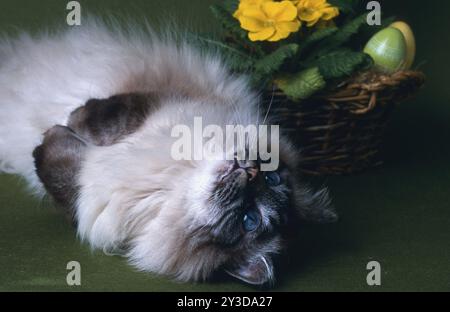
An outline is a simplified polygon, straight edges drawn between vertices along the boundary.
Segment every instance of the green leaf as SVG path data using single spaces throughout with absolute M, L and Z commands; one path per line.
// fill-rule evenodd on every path
M 244 72 L 248 72 L 252 70 L 254 66 L 254 60 L 249 57 L 245 56 L 241 54 L 233 53 L 230 50 L 230 53 L 225 53 L 224 55 L 224 59 L 230 69 L 233 71 L 241 73 Z
M 285 76 L 278 79 L 277 78 L 275 82 L 280 89 L 290 98 L 294 100 L 302 100 L 308 98 L 315 93 L 326 87 L 326 83 L 318 68 L 314 67 L 305 70 L 297 74 L 293 75 Z
M 353 35 L 357 34 L 361 27 L 367 23 L 367 15 L 368 14 L 364 13 L 351 21 L 345 25 L 338 31 L 334 37 L 332 37 L 331 43 L 336 47 L 341 45 L 347 42 Z
M 237 19 L 233 17 L 232 13 L 228 11 L 223 6 L 219 5 L 212 5 L 210 8 L 213 14 L 216 18 L 222 25 L 225 31 L 227 43 L 233 42 L 238 48 L 243 50 L 248 51 L 252 54 L 256 54 L 261 57 L 264 53 L 264 52 L 260 45 L 256 43 L 249 40 L 247 31 L 241 28 L 240 23 Z
M 256 62 L 255 67 L 256 72 L 260 75 L 266 76 L 271 75 L 277 71 L 285 62 L 287 60 L 291 58 L 296 55 L 299 49 L 299 45 L 294 43 L 292 44 L 287 44 L 282 46 L 276 50 L 272 53 L 264 57 Z
M 205 37 L 197 36 L 192 36 L 192 41 L 202 50 L 217 52 L 222 56 L 224 60 L 227 64 L 230 69 L 237 72 L 247 72 L 253 70 L 255 62 L 253 58 L 243 52 L 224 43 L 216 40 Z
M 225 8 L 220 5 L 212 5 L 211 10 L 213 14 L 222 24 L 225 29 L 230 32 L 230 34 L 234 35 L 239 38 L 244 39 L 248 38 L 247 37 L 247 32 L 240 27 L 240 24 L 238 20 L 233 17 L 231 13 L 226 10 Z
M 338 31 L 338 27 L 331 27 L 322 29 L 316 31 L 310 35 L 304 40 L 303 41 L 299 49 L 298 54 L 300 55 L 305 51 L 315 44 L 333 35 Z
M 238 9 L 239 5 L 239 0 L 224 0 L 223 2 L 223 6 L 225 9 L 227 11 L 232 14 Z
M 391 24 L 395 22 L 397 19 L 397 17 L 393 16 L 392 16 L 382 19 L 382 26 L 380 27 L 384 28 L 387 27 Z
M 330 51 L 335 50 L 350 40 L 351 37 L 359 32 L 360 28 L 367 23 L 367 14 L 362 14 L 364 15 L 359 16 L 340 28 L 335 35 L 326 40 L 322 43 L 318 49 L 318 55 L 322 55 L 326 54 Z
M 367 54 L 359 52 L 355 52 L 346 50 L 339 50 L 323 56 L 308 65 L 315 66 L 319 68 L 320 72 L 326 80 L 331 79 L 336 79 L 345 77 L 349 76 L 362 67 L 366 66 L 372 62 L 371 58 Z
M 358 9 L 360 8 L 365 1 L 361 0 L 329 0 L 328 2 L 333 6 L 335 6 L 339 8 L 343 13 L 354 13 L 359 11 Z

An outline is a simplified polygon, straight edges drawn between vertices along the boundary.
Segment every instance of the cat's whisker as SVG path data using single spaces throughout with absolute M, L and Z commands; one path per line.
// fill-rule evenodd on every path
M 271 99 L 269 105 L 264 119 L 262 124 L 265 125 L 269 115 L 270 111 L 271 110 L 274 99 L 275 93 L 275 86 L 273 86 Z

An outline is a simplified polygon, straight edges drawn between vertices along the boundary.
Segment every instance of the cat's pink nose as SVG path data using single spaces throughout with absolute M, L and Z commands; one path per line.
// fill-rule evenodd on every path
M 259 172 L 259 167 L 257 162 L 255 161 L 245 160 L 247 161 L 240 161 L 239 164 L 240 167 L 246 170 L 248 177 L 249 182 L 255 180 Z
M 256 179 L 257 176 L 259 172 L 259 168 L 256 166 L 252 167 L 249 167 L 246 169 L 249 179 L 250 182 Z
M 240 168 L 245 170 L 247 174 L 248 178 L 249 183 L 250 182 L 254 181 L 257 177 L 259 172 L 259 165 L 257 161 L 245 160 L 238 160 L 236 158 L 234 164 L 235 168 Z

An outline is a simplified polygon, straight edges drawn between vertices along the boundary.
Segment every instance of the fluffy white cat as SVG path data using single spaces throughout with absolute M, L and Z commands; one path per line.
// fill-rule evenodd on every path
M 281 167 L 274 173 L 258 172 L 258 162 L 217 160 L 175 161 L 170 154 L 172 144 L 171 129 L 176 125 L 192 126 L 195 117 L 202 116 L 204 123 L 223 126 L 236 124 L 251 125 L 261 121 L 257 95 L 250 90 L 245 77 L 232 75 L 217 55 L 193 49 L 187 44 L 158 39 L 151 31 L 110 29 L 99 23 L 91 22 L 58 34 L 33 37 L 24 34 L 15 39 L 0 40 L 0 171 L 22 175 L 37 194 L 47 191 L 72 215 L 80 237 L 95 248 L 124 250 L 131 263 L 139 269 L 169 275 L 183 281 L 208 279 L 219 268 L 251 284 L 264 284 L 274 279 L 272 256 L 282 249 L 282 230 L 291 214 L 304 219 L 331 221 L 337 219 L 325 191 L 313 192 L 300 183 L 296 168 L 298 156 L 283 137 L 279 143 Z M 258 143 L 255 136 L 247 142 L 250 148 Z

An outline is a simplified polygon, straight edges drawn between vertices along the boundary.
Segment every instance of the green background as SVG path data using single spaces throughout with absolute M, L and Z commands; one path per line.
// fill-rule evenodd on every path
M 274 290 L 279 291 L 450 291 L 450 285 L 450 124 L 449 56 L 450 52 L 450 2 L 442 0 L 420 1 L 396 0 L 383 3 L 384 10 L 410 22 L 416 33 L 418 44 L 418 62 L 424 61 L 421 68 L 428 76 L 426 86 L 417 98 L 398 107 L 386 137 L 385 152 L 386 164 L 381 168 L 353 176 L 327 178 L 330 187 L 342 221 L 332 226 L 306 225 L 300 229 L 286 268 Z M 48 199 L 40 201 L 27 194 L 24 184 L 18 177 L 0 175 L 0 290 L 7 291 L 27 290 L 116 291 L 234 291 L 255 289 L 228 279 L 209 283 L 181 284 L 150 274 L 136 272 L 119 257 L 108 257 L 99 252 L 93 252 L 76 240 L 75 232 Z M 194 29 L 210 31 L 216 27 L 207 6 L 214 1 L 203 0 L 177 1 L 136 0 L 132 1 L 108 0 L 85 0 L 80 3 L 93 14 L 143 16 L 152 21 L 175 20 Z M 46 26 L 64 22 L 66 0 L 0 0 L 0 31 L 10 33 L 25 30 L 35 32 Z M 73 288 L 66 286 L 66 264 L 73 260 L 80 261 L 82 268 L 82 286 Z M 368 287 L 366 281 L 366 264 L 374 259 L 382 264 L 382 287 Z

